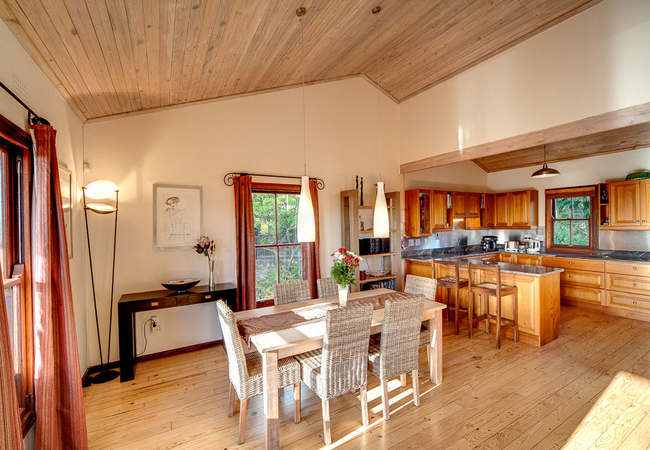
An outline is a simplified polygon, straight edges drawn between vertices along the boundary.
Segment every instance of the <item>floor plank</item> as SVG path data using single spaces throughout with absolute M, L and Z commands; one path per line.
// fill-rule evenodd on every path
M 650 420 L 650 323 L 563 306 L 560 338 L 539 349 L 505 339 L 500 350 L 496 350 L 494 337 L 478 331 L 473 340 L 467 339 L 465 326 L 456 337 L 451 323 L 445 323 L 444 344 L 444 383 L 436 388 L 430 383 L 424 348 L 420 354 L 420 376 L 421 407 L 414 407 L 410 383 L 403 389 L 397 379 L 389 382 L 391 419 L 383 421 L 378 379 L 369 374 L 368 391 L 370 426 L 362 427 L 358 393 L 343 396 L 330 401 L 333 448 L 354 449 L 395 449 L 418 448 L 465 449 L 480 448 L 541 449 L 602 447 L 607 448 L 648 448 Z M 226 356 L 221 346 L 139 364 L 135 380 L 123 384 L 118 380 L 84 389 L 90 449 L 146 449 L 263 448 L 264 428 L 261 396 L 250 400 L 245 445 L 237 445 L 239 405 L 233 417 L 228 418 L 228 381 Z M 323 449 L 321 401 L 303 383 L 302 390 L 302 422 L 293 424 L 293 389 L 280 392 L 280 437 L 283 448 Z

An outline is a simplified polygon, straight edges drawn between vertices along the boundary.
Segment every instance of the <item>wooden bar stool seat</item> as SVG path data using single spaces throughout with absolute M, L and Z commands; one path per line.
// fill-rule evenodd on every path
M 455 276 L 440 276 L 436 277 L 437 285 L 445 288 L 446 297 L 445 302 L 448 306 L 447 311 L 447 320 L 450 320 L 452 310 L 451 306 L 449 293 L 452 288 L 455 292 L 454 307 L 453 309 L 455 325 L 455 334 L 459 335 L 460 325 L 460 315 L 468 315 L 468 309 L 462 308 L 460 306 L 460 289 L 469 286 L 469 280 L 467 279 L 460 278 L 459 265 L 458 260 L 452 261 L 431 261 L 435 272 L 435 264 L 438 264 L 438 269 L 440 272 L 440 266 L 447 266 L 454 267 L 454 272 Z
M 469 283 L 468 288 L 469 293 L 468 306 L 469 338 L 473 338 L 474 321 L 486 320 L 485 330 L 489 334 L 491 320 L 496 321 L 496 348 L 500 350 L 501 340 L 501 333 L 509 328 L 514 327 L 514 341 L 518 343 L 518 323 L 517 286 L 502 284 L 500 267 L 498 265 L 492 266 L 487 266 L 483 264 L 473 264 L 469 261 L 468 268 Z M 502 309 L 502 298 L 511 296 L 512 302 L 513 320 L 503 318 L 501 313 Z M 485 314 L 478 316 L 474 316 L 474 309 L 475 295 L 479 295 L 479 309 L 484 299 L 485 301 Z M 482 276 L 486 272 L 495 274 L 495 282 L 481 282 Z M 489 297 L 496 297 L 496 314 L 490 314 L 489 306 Z M 480 282 L 472 282 L 478 280 Z

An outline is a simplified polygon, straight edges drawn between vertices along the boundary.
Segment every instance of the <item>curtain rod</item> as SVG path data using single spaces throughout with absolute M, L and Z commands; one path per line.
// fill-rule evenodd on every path
M 39 116 L 13 92 L 7 87 L 4 83 L 0 82 L 0 87 L 4 90 L 15 100 L 24 108 L 28 111 L 29 116 L 28 117 L 30 123 L 34 125 L 39 124 L 50 125 L 49 121 Z
M 275 178 L 296 179 L 300 179 L 302 178 L 299 176 L 280 175 L 272 174 L 250 173 L 248 172 L 230 172 L 225 175 L 223 181 L 226 186 L 233 186 L 234 182 L 234 178 L 237 176 L 255 176 Z M 310 180 L 316 180 L 318 190 L 323 190 L 325 186 L 324 180 L 314 177 L 310 177 Z

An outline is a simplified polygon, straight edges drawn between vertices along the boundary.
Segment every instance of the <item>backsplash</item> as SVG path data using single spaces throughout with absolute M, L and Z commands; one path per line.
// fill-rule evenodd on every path
M 457 226 L 452 231 L 438 232 L 429 237 L 413 238 L 402 238 L 402 251 L 412 251 L 443 248 L 463 247 L 480 244 L 482 236 L 498 236 L 498 244 L 504 245 L 506 241 L 511 240 L 519 241 L 528 235 L 535 239 L 542 241 L 542 246 L 545 238 L 545 227 L 539 227 L 533 230 L 466 230 Z
M 599 230 L 599 249 L 618 250 L 643 251 L 650 251 L 650 231 L 621 231 Z

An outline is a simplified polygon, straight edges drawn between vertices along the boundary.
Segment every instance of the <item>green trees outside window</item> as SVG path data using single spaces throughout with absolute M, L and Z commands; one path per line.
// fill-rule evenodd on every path
M 590 226 L 591 204 L 591 197 L 585 196 L 575 197 L 557 198 L 552 201 L 552 213 L 551 217 L 553 229 L 553 245 L 576 246 L 590 247 Z
M 254 233 L 255 239 L 255 274 L 256 300 L 259 301 L 273 298 L 273 284 L 302 280 L 302 255 L 301 246 L 297 241 L 297 224 L 299 195 L 291 193 L 268 193 L 254 192 L 252 195 L 253 201 Z

